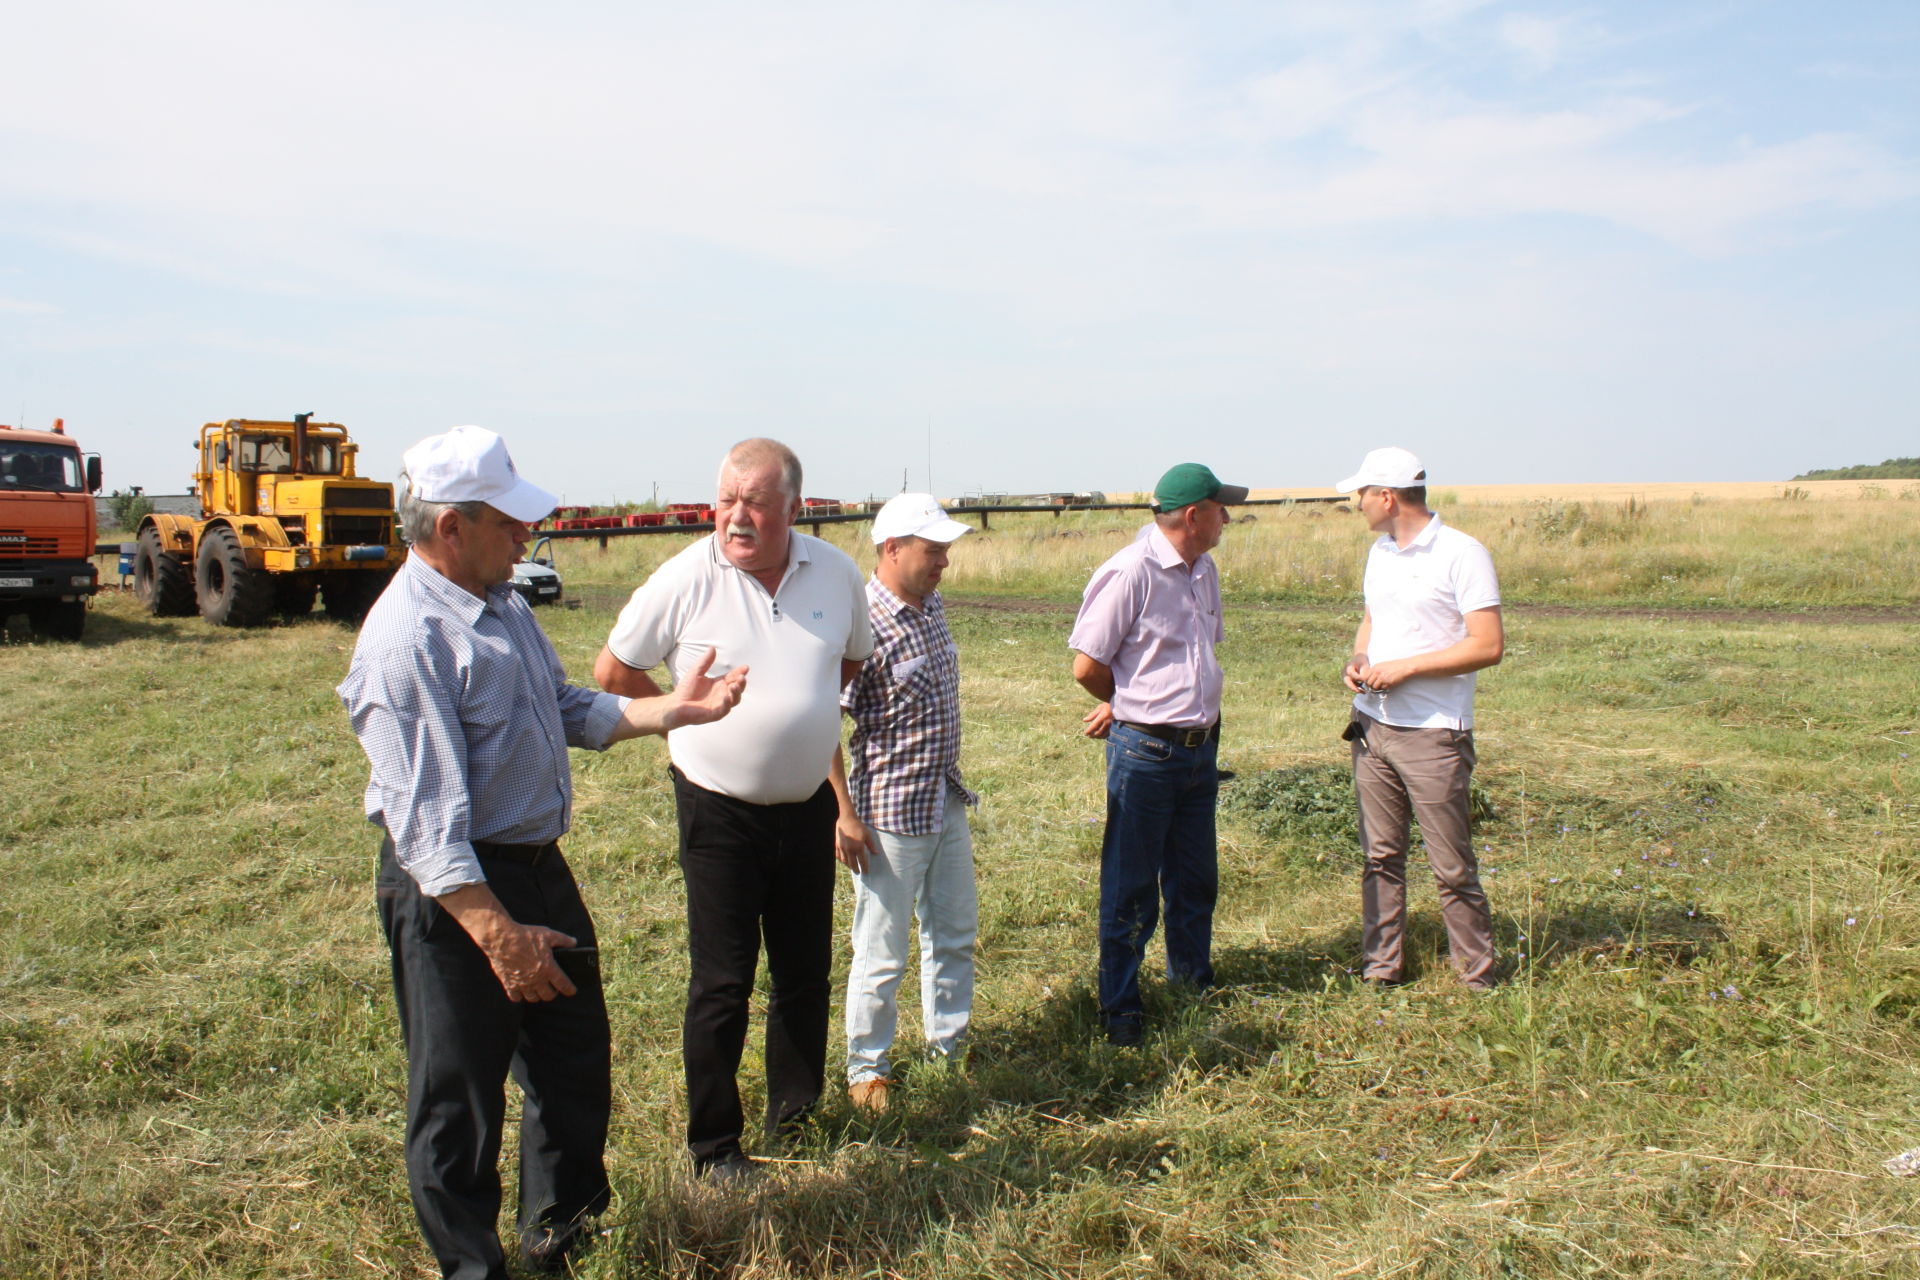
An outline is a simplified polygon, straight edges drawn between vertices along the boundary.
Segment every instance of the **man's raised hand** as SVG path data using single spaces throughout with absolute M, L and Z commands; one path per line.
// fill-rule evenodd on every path
M 725 717 L 740 700 L 746 686 L 748 667 L 738 667 L 717 678 L 707 675 L 717 656 L 717 649 L 709 649 L 687 676 L 677 683 L 672 695 L 675 702 L 669 712 L 670 727 L 710 723 Z

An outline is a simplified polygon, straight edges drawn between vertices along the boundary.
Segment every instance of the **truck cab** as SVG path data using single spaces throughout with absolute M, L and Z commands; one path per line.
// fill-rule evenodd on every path
M 37 636 L 75 641 L 83 635 L 88 601 L 98 590 L 98 572 L 91 559 L 99 528 L 93 496 L 102 486 L 99 455 L 84 453 L 57 418 L 51 431 L 44 432 L 0 425 L 0 616 L 26 614 Z

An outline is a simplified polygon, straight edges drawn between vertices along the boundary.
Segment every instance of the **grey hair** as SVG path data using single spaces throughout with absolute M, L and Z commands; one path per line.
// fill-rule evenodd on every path
M 446 503 L 434 502 L 418 498 L 413 494 L 410 478 L 403 472 L 400 477 L 404 485 L 396 506 L 402 537 L 409 545 L 418 545 L 432 541 L 435 536 L 434 530 L 438 515 L 443 511 L 451 509 L 468 521 L 477 521 L 488 504 L 482 501 L 466 501 Z
M 797 456 L 788 446 L 769 438 L 750 438 L 733 445 L 723 463 L 740 470 L 776 462 L 782 471 L 782 486 L 788 498 L 797 501 L 801 498 L 803 483 L 802 466 Z

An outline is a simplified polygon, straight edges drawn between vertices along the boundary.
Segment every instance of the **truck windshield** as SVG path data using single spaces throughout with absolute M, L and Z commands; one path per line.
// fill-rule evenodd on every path
M 83 492 L 79 452 L 75 449 L 52 444 L 0 442 L 0 488 L 34 490 L 65 493 Z

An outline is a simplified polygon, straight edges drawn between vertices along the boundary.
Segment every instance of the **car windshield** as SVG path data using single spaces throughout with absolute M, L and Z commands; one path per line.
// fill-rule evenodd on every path
M 53 444 L 0 442 L 0 488 L 24 489 L 68 493 L 83 492 L 83 487 L 78 450 Z

